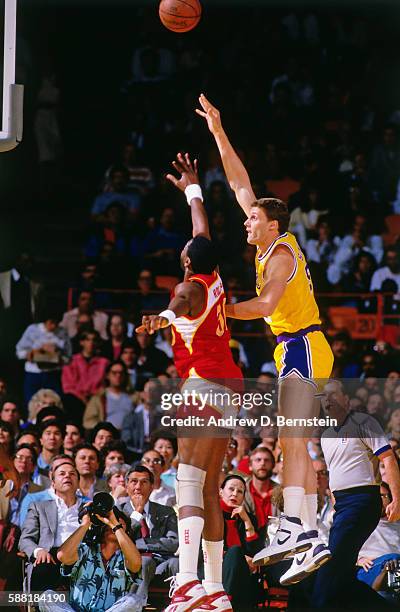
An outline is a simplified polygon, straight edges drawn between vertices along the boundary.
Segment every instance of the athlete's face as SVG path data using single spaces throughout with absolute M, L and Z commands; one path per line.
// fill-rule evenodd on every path
M 252 206 L 249 217 L 245 222 L 244 225 L 247 232 L 247 243 L 254 245 L 259 245 L 269 243 L 270 239 L 278 234 L 278 221 L 269 221 L 267 216 L 263 210 L 256 206 Z
M 188 267 L 190 266 L 190 259 L 188 256 L 187 252 L 192 240 L 188 241 L 181 253 L 180 260 L 181 269 L 185 272 Z

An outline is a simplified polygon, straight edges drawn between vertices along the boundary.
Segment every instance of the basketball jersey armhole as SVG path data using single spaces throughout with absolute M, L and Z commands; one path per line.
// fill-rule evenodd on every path
M 298 264 L 296 256 L 293 247 L 289 244 L 285 242 L 281 242 L 281 243 L 275 245 L 270 253 L 270 257 L 271 257 L 276 248 L 280 247 L 281 246 L 285 247 L 290 250 L 291 254 L 293 258 L 293 269 L 286 282 L 288 284 L 292 281 L 296 274 L 298 268 Z
M 207 308 L 208 300 L 208 286 L 206 282 L 202 279 L 198 277 L 195 276 L 188 279 L 190 283 L 191 282 L 195 283 L 202 287 L 204 291 L 204 301 L 203 306 L 200 312 L 195 316 L 188 315 L 184 315 L 184 318 L 189 319 L 187 320 L 193 321 L 198 319 L 203 315 Z

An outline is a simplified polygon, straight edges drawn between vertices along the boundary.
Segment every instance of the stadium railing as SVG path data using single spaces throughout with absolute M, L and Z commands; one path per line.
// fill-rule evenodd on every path
M 316 293 L 316 298 L 319 306 L 325 329 L 332 333 L 341 330 L 347 330 L 354 340 L 371 340 L 380 337 L 391 337 L 400 342 L 400 294 L 384 293 L 335 293 Z M 123 311 L 134 310 L 135 303 L 139 303 L 141 294 L 139 290 L 127 289 L 96 288 L 94 292 L 96 302 L 96 295 L 101 297 L 106 303 L 97 306 L 110 314 Z M 240 301 L 254 297 L 254 292 L 236 290 L 227 292 L 227 302 Z M 70 287 L 67 294 L 67 311 L 75 306 L 78 292 L 76 288 Z M 169 300 L 169 292 L 160 288 L 151 291 L 146 297 L 156 296 L 165 297 L 165 307 Z M 234 336 L 253 337 L 261 337 L 265 334 L 260 331 L 240 331 Z M 160 310 L 140 310 L 138 314 L 154 314 Z

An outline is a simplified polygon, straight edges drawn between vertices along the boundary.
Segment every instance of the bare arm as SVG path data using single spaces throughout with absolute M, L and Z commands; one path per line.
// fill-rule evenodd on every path
M 179 180 L 171 174 L 167 174 L 166 178 L 178 189 L 183 192 L 190 185 L 200 185 L 198 174 L 198 161 L 196 158 L 193 165 L 187 152 L 184 157 L 181 153 L 178 153 L 176 161 L 173 161 L 172 164 L 177 172 L 181 174 Z M 193 237 L 201 235 L 210 239 L 209 224 L 207 214 L 201 199 L 195 197 L 191 199 L 190 204 L 192 223 L 192 233 Z
M 287 281 L 293 270 L 294 263 L 293 257 L 286 247 L 278 247 L 271 257 L 266 270 L 267 277 L 267 281 L 260 295 L 250 300 L 234 304 L 230 304 L 226 305 L 226 316 L 232 318 L 248 320 L 271 316 L 283 295 L 287 285 Z
M 232 146 L 222 126 L 220 117 L 220 113 L 207 99 L 202 93 L 198 99 L 203 110 L 196 109 L 197 114 L 205 118 L 209 128 L 215 139 L 220 153 L 223 165 L 230 187 L 235 193 L 238 202 L 246 214 L 249 215 L 252 203 L 257 199 L 252 188 L 249 176 L 242 162 Z
M 204 296 L 204 292 L 202 288 L 198 283 L 185 281 L 175 287 L 175 294 L 168 306 L 168 310 L 170 310 L 178 317 L 190 314 L 194 316 L 200 311 L 203 305 Z M 146 331 L 151 334 L 158 330 L 169 326 L 170 324 L 166 318 L 159 315 L 152 315 L 142 317 L 142 325 L 135 330 L 139 333 Z
M 387 507 L 386 510 L 387 519 L 392 522 L 400 520 L 400 474 L 397 462 L 393 452 L 388 450 L 379 457 L 383 463 L 385 468 L 385 478 L 390 488 L 390 491 L 393 499 Z

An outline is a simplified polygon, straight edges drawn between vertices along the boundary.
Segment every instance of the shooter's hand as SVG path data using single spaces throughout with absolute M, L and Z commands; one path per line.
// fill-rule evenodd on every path
M 141 333 L 145 331 L 151 335 L 160 329 L 164 328 L 169 326 L 169 321 L 164 317 L 157 315 L 152 315 L 148 316 L 142 316 L 142 325 L 136 328 L 136 333 Z
M 196 113 L 202 117 L 206 119 L 210 132 L 215 135 L 222 130 L 222 125 L 220 115 L 220 111 L 210 103 L 208 99 L 202 93 L 198 99 L 203 110 L 196 109 Z
M 170 181 L 173 185 L 183 192 L 185 191 L 186 187 L 192 184 L 200 184 L 198 174 L 198 161 L 196 158 L 193 165 L 188 153 L 182 154 L 178 152 L 176 160 L 172 162 L 174 169 L 181 175 L 178 180 L 173 174 L 167 174 L 166 179 Z

